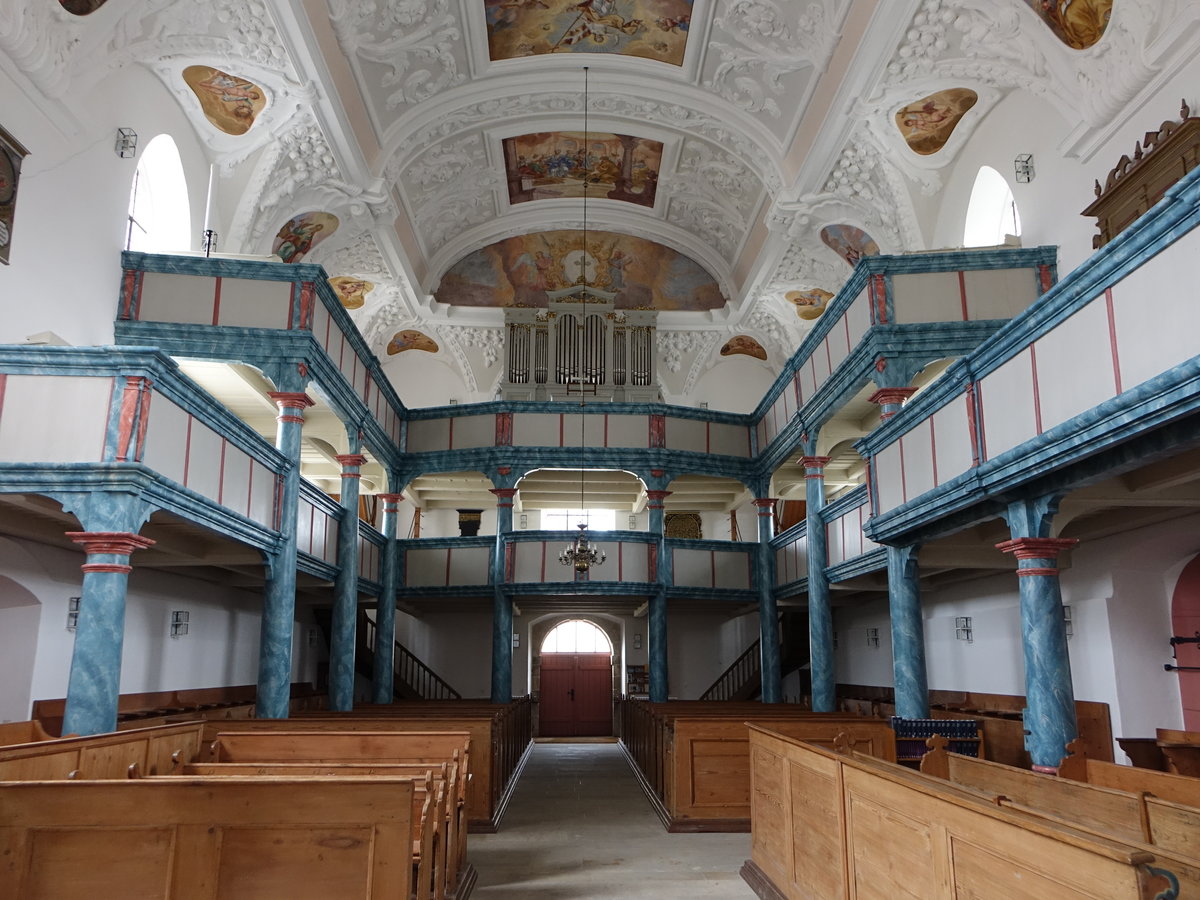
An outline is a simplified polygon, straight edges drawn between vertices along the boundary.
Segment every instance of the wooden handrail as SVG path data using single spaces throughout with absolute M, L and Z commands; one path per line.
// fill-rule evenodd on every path
M 398 641 L 394 641 L 393 668 L 394 677 L 404 684 L 422 699 L 431 700 L 461 699 L 461 694 L 452 687 L 403 645 Z M 358 633 L 364 649 L 374 653 L 376 644 L 377 630 L 375 622 L 368 617 L 365 610 L 360 610 Z
M 699 700 L 729 700 L 751 680 L 761 673 L 760 640 L 755 640 L 745 652 L 735 660 L 701 696 Z

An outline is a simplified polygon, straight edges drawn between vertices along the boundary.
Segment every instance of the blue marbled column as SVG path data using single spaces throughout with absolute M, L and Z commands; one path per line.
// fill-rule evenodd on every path
M 761 686 L 761 700 L 765 703 L 782 703 L 781 645 L 778 609 L 774 594 L 775 578 L 775 557 L 770 542 L 774 535 L 774 512 L 777 500 L 771 498 L 757 498 L 753 502 L 758 509 L 758 532 L 759 542 L 755 557 L 755 583 L 759 604 Z
M 280 523 L 281 543 L 268 562 L 268 575 L 264 588 L 259 657 L 256 714 L 260 718 L 287 718 L 290 701 L 297 559 L 297 522 L 299 498 L 300 452 L 305 409 L 314 404 L 302 391 L 292 392 L 272 392 L 271 396 L 279 408 L 276 447 L 292 463 L 282 476 L 283 482 L 279 497 L 278 519 Z
M 85 548 L 87 560 L 83 566 L 83 577 L 78 619 L 69 677 L 62 734 L 85 735 L 116 731 L 128 575 L 132 568 L 128 564 L 132 551 L 154 545 L 153 541 L 128 532 L 73 532 L 66 535 Z
M 652 702 L 666 702 L 669 697 L 668 642 L 667 609 L 667 589 L 671 572 L 671 562 L 665 540 L 665 521 L 663 501 L 672 492 L 664 490 L 647 490 L 648 502 L 648 531 L 656 537 L 655 552 L 655 593 L 650 597 L 648 607 L 648 624 L 649 697 Z
M 329 693 L 329 710 L 339 712 L 353 710 L 355 678 L 356 634 L 359 570 L 359 498 L 360 468 L 367 460 L 358 452 L 335 457 L 342 467 L 341 486 L 342 517 L 339 523 L 336 548 L 337 552 L 338 571 L 335 577 L 331 622 Z
M 491 686 L 491 703 L 506 704 L 512 702 L 512 658 L 513 610 L 512 600 L 505 590 L 506 574 L 506 550 L 513 527 L 513 499 L 517 491 L 512 486 L 490 490 L 497 497 L 496 540 L 491 562 L 491 579 L 493 587 L 493 620 Z
M 997 545 L 1001 550 L 1014 554 L 1018 560 L 1017 570 L 1021 607 L 1027 708 L 1024 712 L 1026 743 L 1035 770 L 1056 773 L 1059 762 L 1066 754 L 1066 744 L 1078 737 L 1073 687 L 1063 613 L 1057 559 L 1060 552 L 1075 545 L 1077 540 L 1015 536 L 1012 540 Z
M 376 611 L 375 644 L 373 654 L 372 687 L 371 699 L 373 704 L 385 704 L 394 702 L 394 667 L 396 628 L 396 592 L 398 584 L 398 547 L 396 539 L 398 528 L 398 504 L 403 498 L 401 494 L 390 493 L 377 495 L 383 505 L 383 533 L 385 540 L 381 563 L 381 589 Z
M 826 526 L 819 513 L 826 503 L 823 470 L 830 457 L 804 456 L 801 460 L 806 470 L 806 514 L 808 565 L 809 631 L 812 692 L 812 709 L 816 712 L 833 712 L 836 708 L 836 682 L 831 601 L 827 571 L 828 555 Z
M 923 620 L 920 596 L 917 556 L 917 545 L 902 547 L 887 547 L 889 601 L 893 655 L 896 714 L 906 718 L 926 718 L 929 714 L 928 689 Z

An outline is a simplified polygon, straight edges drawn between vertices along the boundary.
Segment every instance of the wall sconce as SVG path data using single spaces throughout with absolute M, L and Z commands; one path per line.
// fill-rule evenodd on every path
M 81 597 L 70 597 L 68 600 L 68 612 L 66 630 L 73 632 L 76 631 L 79 615 L 80 603 Z
M 520 646 L 520 634 L 514 631 L 512 635 L 512 645 L 514 649 L 518 649 Z
M 1035 171 L 1033 161 L 1032 154 L 1019 154 L 1014 161 L 1015 180 L 1019 183 L 1029 183 L 1035 178 Z
M 522 513 L 519 517 L 519 527 L 522 531 L 528 528 L 528 514 Z
M 190 612 L 185 610 L 176 610 L 171 613 L 170 628 L 170 637 L 177 638 L 187 635 L 189 631 Z
M 460 401 L 456 398 L 450 398 L 448 401 L 448 405 L 459 405 Z
M 631 514 L 628 518 L 628 526 L 629 530 L 637 530 L 637 515 Z
M 1063 605 L 1063 613 L 1064 629 L 1066 637 L 1070 638 L 1073 634 L 1072 610 L 1069 605 Z
M 877 648 L 880 646 L 879 631 L 877 627 L 871 627 L 866 629 L 867 637 L 867 646 Z
M 643 637 L 641 633 L 637 633 L 633 635 L 633 648 L 637 650 L 642 649 L 643 645 Z
M 307 643 L 309 647 L 315 647 L 317 644 L 317 628 L 313 627 L 309 627 L 307 631 Z
M 698 401 L 698 408 L 703 409 L 709 409 L 709 401 Z
M 117 155 L 121 158 L 132 158 L 136 155 L 138 135 L 132 128 L 122 127 L 118 127 L 114 149 Z
M 962 616 L 955 619 L 955 635 L 957 640 L 965 641 L 969 643 L 973 643 L 973 635 L 972 618 L 968 616 Z

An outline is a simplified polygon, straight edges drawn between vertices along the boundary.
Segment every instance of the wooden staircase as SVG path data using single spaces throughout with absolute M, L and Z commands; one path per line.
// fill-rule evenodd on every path
M 756 640 L 731 664 L 701 696 L 700 700 L 729 701 L 745 701 L 754 699 L 761 694 L 761 669 L 760 640 Z M 786 676 L 809 662 L 807 613 L 803 610 L 790 610 L 780 613 L 781 652 L 781 675 Z

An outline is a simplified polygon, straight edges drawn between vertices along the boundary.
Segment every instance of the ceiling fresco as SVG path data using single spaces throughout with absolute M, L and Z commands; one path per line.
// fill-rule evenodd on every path
M 820 234 L 822 241 L 852 267 L 864 256 L 880 254 L 880 248 L 871 236 L 861 229 L 854 226 L 843 224 L 835 224 L 823 228 Z
M 559 131 L 532 134 L 504 139 L 503 144 L 510 203 L 569 197 L 582 197 L 586 182 L 589 197 L 621 200 L 647 207 L 654 207 L 663 148 L 662 142 L 624 135 Z M 584 153 L 585 138 L 589 147 Z
M 1098 43 L 1103 36 L 1110 20 L 1114 0 L 1026 0 L 1059 39 L 1072 49 L 1086 49 Z
M 976 92 L 965 88 L 955 88 L 940 91 L 909 104 L 895 114 L 895 122 L 909 147 L 916 153 L 922 155 L 932 155 L 943 148 L 961 119 L 979 101 Z
M 434 296 L 438 301 L 456 306 L 497 307 L 521 306 L 544 307 L 549 302 L 547 292 L 566 288 L 583 280 L 594 288 L 616 294 L 615 307 L 622 309 L 651 308 L 660 310 L 697 311 L 721 308 L 726 303 L 716 282 L 704 268 L 679 252 L 649 240 L 608 232 L 588 232 L 585 250 L 583 231 L 545 231 L 501 240 L 467 256 L 449 269 Z
M 286 263 L 299 263 L 318 244 L 332 235 L 340 225 L 338 217 L 330 213 L 312 211 L 293 217 L 280 228 L 272 244 L 271 251 Z
M 719 352 L 721 356 L 746 355 L 761 360 L 767 360 L 767 352 L 757 340 L 747 335 L 736 335 L 721 347 Z
M 223 132 L 232 135 L 241 135 L 248 131 L 266 103 L 264 90 L 252 82 L 229 74 L 213 67 L 196 65 L 185 68 L 182 74 L 185 82 L 195 94 L 208 121 Z
M 692 0 L 485 0 L 489 51 L 492 61 L 552 53 L 610 53 L 652 59 L 678 66 L 682 63 L 690 27 Z

